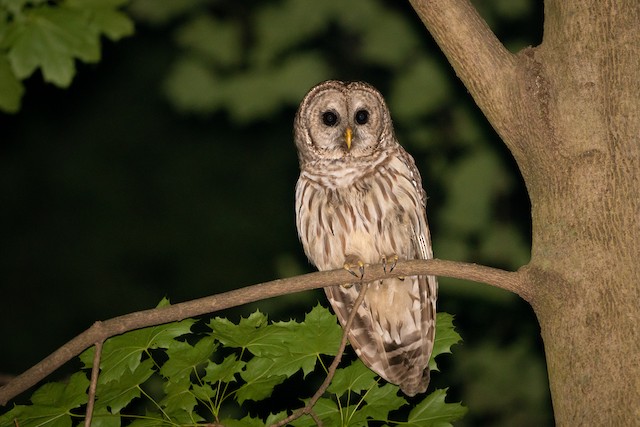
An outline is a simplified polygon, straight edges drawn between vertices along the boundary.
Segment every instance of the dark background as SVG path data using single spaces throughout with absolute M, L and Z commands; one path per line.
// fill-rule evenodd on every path
M 295 108 L 311 85 L 328 78 L 369 81 L 381 90 L 389 103 L 399 140 L 415 157 L 429 197 L 428 212 L 436 257 L 516 269 L 528 261 L 530 216 L 526 190 L 511 156 L 481 114 L 408 4 L 391 1 L 190 1 L 180 2 L 137 0 L 127 10 L 136 20 L 136 35 L 117 43 L 105 41 L 100 64 L 78 64 L 78 74 L 68 90 L 44 84 L 38 72 L 27 81 L 22 110 L 14 115 L 0 114 L 0 304 L 0 374 L 19 374 L 96 321 L 155 306 L 163 296 L 179 302 L 277 278 L 312 271 L 297 239 L 293 206 L 298 167 L 291 134 Z M 438 360 L 442 371 L 432 377 L 436 387 L 449 387 L 450 400 L 461 400 L 471 411 L 458 425 L 536 426 L 553 424 L 539 329 L 531 308 L 516 296 L 479 284 L 441 278 L 438 310 L 452 313 L 464 343 Z M 512 52 L 541 41 L 542 11 L 537 1 L 475 1 L 491 27 Z M 259 308 L 273 319 L 299 317 L 325 296 L 318 291 L 263 301 L 223 313 L 233 319 Z

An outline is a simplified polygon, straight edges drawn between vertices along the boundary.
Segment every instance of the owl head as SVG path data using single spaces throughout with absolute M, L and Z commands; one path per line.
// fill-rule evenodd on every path
M 346 82 L 331 80 L 319 84 L 311 89 L 302 102 L 297 112 L 294 125 L 294 137 L 298 150 L 301 165 L 317 160 L 366 159 L 388 144 L 394 143 L 393 133 L 390 115 L 382 95 L 373 87 L 363 82 Z

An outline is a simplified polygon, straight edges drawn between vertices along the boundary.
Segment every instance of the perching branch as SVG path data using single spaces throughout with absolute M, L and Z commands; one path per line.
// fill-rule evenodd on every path
M 292 293 L 354 282 L 353 276 L 344 269 L 312 273 L 285 279 L 280 279 L 165 307 L 136 312 L 103 321 L 98 321 L 85 331 L 0 389 L 0 405 L 6 405 L 9 400 L 31 387 L 89 347 L 110 337 L 140 328 L 158 325 L 210 313 L 256 301 Z M 392 273 L 385 273 L 381 264 L 367 266 L 361 283 L 366 283 L 390 277 L 420 275 L 431 275 L 451 277 L 486 283 L 513 292 L 528 300 L 529 294 L 522 272 L 511 272 L 474 264 L 433 259 L 404 261 L 398 262 Z
M 504 140 L 508 132 L 513 132 L 513 116 L 510 87 L 515 81 L 516 56 L 507 50 L 490 29 L 469 0 L 409 0 L 411 4 L 453 67 L 457 75 L 461 79 L 480 108 Z

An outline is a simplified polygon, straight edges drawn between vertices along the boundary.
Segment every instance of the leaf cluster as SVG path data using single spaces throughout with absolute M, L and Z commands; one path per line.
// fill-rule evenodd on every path
M 92 425 L 101 427 L 132 426 L 190 425 L 267 426 L 285 418 L 289 412 L 304 404 L 301 396 L 289 400 L 290 408 L 261 416 L 249 413 L 246 406 L 247 401 L 259 402 L 283 391 L 277 387 L 300 371 L 305 379 L 314 370 L 327 373 L 323 358 L 337 354 L 342 331 L 331 312 L 320 306 L 315 306 L 302 321 L 270 322 L 264 314 L 257 311 L 235 324 L 225 318 L 214 318 L 206 323 L 206 327 L 192 319 L 134 331 L 106 340 L 102 350 Z M 466 410 L 460 404 L 445 403 L 446 390 L 437 390 L 416 404 L 404 420 L 394 419 L 393 412 L 409 403 L 398 392 L 398 387 L 384 382 L 357 359 L 348 366 L 338 369 L 327 392 L 314 406 L 314 412 L 327 426 L 365 426 L 373 420 L 392 425 L 399 423 L 411 426 L 447 425 L 463 416 Z M 17 422 L 22 426 L 71 426 L 82 422 L 87 401 L 88 375 L 93 363 L 95 348 L 90 348 L 79 357 L 85 366 L 65 382 L 47 383 L 31 395 L 31 405 L 17 405 L 0 417 L 0 426 L 10 426 Z M 434 356 L 450 351 L 450 347 L 461 339 L 452 326 L 452 316 L 439 312 Z M 310 416 L 304 416 L 290 423 L 295 426 L 311 426 L 316 424 Z M 207 330 L 195 333 L 194 329 Z
M 24 88 L 22 81 L 39 69 L 45 81 L 63 88 L 69 86 L 75 74 L 75 59 L 92 64 L 100 61 L 100 36 L 104 35 L 114 41 L 133 33 L 133 23 L 128 16 L 117 10 L 129 0 L 66 0 L 54 3 L 43 0 L 0 0 L 0 111 L 15 112 L 19 110 Z
M 132 5 L 132 13 L 139 21 L 157 25 L 172 21 L 176 28 L 173 35 L 179 52 L 165 80 L 165 92 L 172 104 L 181 111 L 206 115 L 222 110 L 227 112 L 234 121 L 244 123 L 267 118 L 284 106 L 296 105 L 307 90 L 322 80 L 360 75 L 365 68 L 373 66 L 405 75 L 404 69 L 413 74 L 424 68 L 425 56 L 419 51 L 420 35 L 413 31 L 396 8 L 389 7 L 379 0 L 353 0 L 348 3 L 338 0 L 309 1 L 283 0 L 238 6 L 236 2 L 191 1 L 186 7 L 176 8 L 168 4 L 159 10 L 157 0 L 137 0 Z M 441 97 L 428 97 L 424 102 L 433 109 Z M 433 89 L 443 80 L 439 79 L 433 85 L 426 83 Z

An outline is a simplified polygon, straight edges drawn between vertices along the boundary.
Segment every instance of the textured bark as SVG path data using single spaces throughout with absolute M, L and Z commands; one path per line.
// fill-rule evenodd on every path
M 638 425 L 640 418 L 640 24 L 640 2 L 591 0 L 585 1 L 549 0 L 545 2 L 544 36 L 541 45 L 511 56 L 495 38 L 467 0 L 420 1 L 412 0 L 412 4 L 447 56 L 476 101 L 514 155 L 526 183 L 532 206 L 532 257 L 530 263 L 521 269 L 543 336 L 555 417 L 558 425 Z

